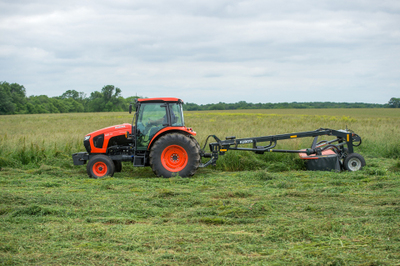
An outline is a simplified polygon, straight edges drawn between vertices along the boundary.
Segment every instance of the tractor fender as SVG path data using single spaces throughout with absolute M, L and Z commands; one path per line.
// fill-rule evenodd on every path
M 196 132 L 191 129 L 193 128 L 181 127 L 167 127 L 162 129 L 157 132 L 149 143 L 147 149 L 148 150 L 150 150 L 152 145 L 154 144 L 157 139 L 166 134 L 174 133 L 178 133 L 182 134 L 195 136 L 196 134 Z

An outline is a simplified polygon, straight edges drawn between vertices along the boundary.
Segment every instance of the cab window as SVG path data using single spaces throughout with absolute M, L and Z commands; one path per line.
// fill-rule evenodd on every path
M 169 109 L 171 113 L 171 125 L 174 126 L 184 126 L 183 114 L 182 109 L 182 105 L 180 104 L 174 103 L 170 103 L 169 105 Z

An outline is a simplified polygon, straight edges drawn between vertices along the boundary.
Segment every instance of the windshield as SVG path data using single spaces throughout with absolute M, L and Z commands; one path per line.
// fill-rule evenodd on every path
M 167 123 L 166 114 L 166 110 L 165 106 L 159 103 L 149 103 L 141 105 L 139 112 L 138 121 L 138 123 L 148 124 L 151 121 L 155 122 L 156 120 L 158 124 L 165 124 Z

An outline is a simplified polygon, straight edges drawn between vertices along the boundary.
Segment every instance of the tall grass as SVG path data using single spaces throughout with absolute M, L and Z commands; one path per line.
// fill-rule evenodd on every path
M 88 133 L 104 127 L 129 121 L 129 115 L 122 113 L 90 113 L 86 114 L 57 114 L 23 115 L 0 116 L 0 166 L 23 167 L 37 166 L 44 163 L 48 164 L 52 164 L 56 163 L 68 166 L 66 162 L 71 160 L 71 154 L 75 152 L 84 150 L 83 143 L 83 136 Z
M 186 113 L 187 124 L 191 123 L 198 132 L 198 139 L 201 145 L 209 134 L 214 134 L 218 136 L 222 139 L 226 136 L 230 136 L 234 135 L 239 138 L 246 137 L 272 135 L 295 132 L 314 130 L 320 128 L 345 129 L 347 127 L 362 137 L 363 144 L 355 150 L 369 156 L 392 158 L 400 158 L 400 142 L 398 137 L 400 134 L 400 112 L 397 110 L 379 110 L 371 109 L 355 110 L 351 109 L 327 110 L 323 109 L 317 111 L 322 114 L 303 114 L 302 112 L 310 113 L 310 110 L 291 110 L 292 113 L 286 113 L 290 110 L 277 110 L 276 113 L 262 113 L 263 110 L 255 110 L 252 112 L 192 112 Z M 297 139 L 278 142 L 278 148 L 298 149 L 309 147 L 313 139 L 307 138 Z M 375 114 L 374 111 L 380 111 L 380 115 Z M 327 136 L 326 139 L 332 139 Z M 331 115 L 327 115 L 330 111 Z M 348 115 L 344 115 L 347 111 Z M 284 113 L 277 113 L 280 111 Z
M 400 143 L 398 139 L 400 132 L 400 111 L 395 109 L 341 109 L 295 110 L 286 109 L 282 110 L 249 110 L 185 112 L 185 124 L 197 131 L 197 139 L 202 147 L 208 135 L 213 134 L 223 139 L 227 136 L 245 137 L 262 136 L 313 130 L 321 128 L 343 129 L 347 127 L 353 130 L 363 138 L 363 144 L 355 150 L 367 156 L 391 158 L 400 158 Z M 132 121 L 132 116 L 127 113 L 82 113 L 80 114 L 51 114 L 0 116 L 0 166 L 21 167 L 39 166 L 43 164 L 57 164 L 66 167 L 72 167 L 71 153 L 83 151 L 83 136 L 88 133 L 104 127 Z M 247 152 L 230 152 L 217 163 L 225 170 L 238 170 L 268 168 L 271 161 L 279 161 L 291 168 L 297 168 L 295 157 L 290 155 L 272 154 L 262 156 Z M 310 138 L 280 141 L 277 148 L 297 149 L 309 147 L 312 141 Z

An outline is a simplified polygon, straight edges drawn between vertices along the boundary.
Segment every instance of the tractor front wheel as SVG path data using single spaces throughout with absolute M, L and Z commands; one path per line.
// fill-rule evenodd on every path
M 185 135 L 177 133 L 172 133 L 164 136 L 157 140 L 150 152 L 150 164 L 154 173 L 158 176 L 162 176 L 168 178 L 178 173 L 182 177 L 188 177 L 193 175 L 199 166 L 200 162 L 200 151 L 198 145 L 189 137 Z
M 91 177 L 98 179 L 96 178 L 102 178 L 107 176 L 111 176 L 112 177 L 115 171 L 115 167 L 113 162 L 108 156 L 104 155 L 96 155 L 90 159 L 87 165 L 87 174 Z

